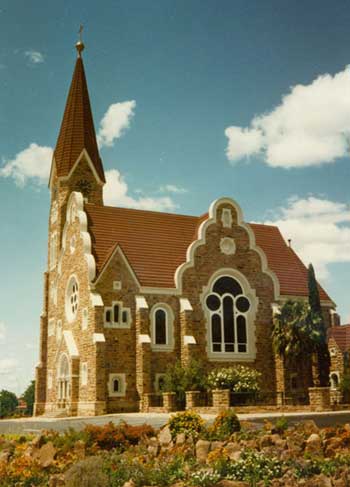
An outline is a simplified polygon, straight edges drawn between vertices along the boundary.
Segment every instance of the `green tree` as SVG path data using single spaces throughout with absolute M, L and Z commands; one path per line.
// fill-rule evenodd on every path
M 25 391 L 23 395 L 23 399 L 26 401 L 27 407 L 26 412 L 29 416 L 33 414 L 33 410 L 35 398 L 35 382 L 33 379 L 30 384 Z
M 316 379 L 318 385 L 323 386 L 327 386 L 329 382 L 330 358 L 327 343 L 327 331 L 323 315 L 322 310 L 318 286 L 313 266 L 311 263 L 308 268 L 308 279 L 309 301 L 311 319 L 319 334 L 319 339 L 316 347 L 314 361 L 316 364 L 316 368 L 318 377 Z
M 183 366 L 180 361 L 178 361 L 168 366 L 165 373 L 164 382 L 162 389 L 165 392 L 175 392 L 177 398 L 179 408 L 185 405 L 185 392 L 191 390 L 202 391 L 207 388 L 207 378 L 205 369 L 200 361 L 195 360 L 191 360 L 188 366 Z
M 5 417 L 10 415 L 15 411 L 18 404 L 18 402 L 17 398 L 15 394 L 9 391 L 3 389 L 3 390 L 0 391 L 0 417 Z
M 303 360 L 307 356 L 311 354 L 315 351 L 320 339 L 320 334 L 318 328 L 314 323 L 310 311 L 310 306 L 305 301 L 299 301 L 288 300 L 284 304 L 274 318 L 272 338 L 275 352 L 281 356 L 288 363 L 294 363 L 299 360 Z

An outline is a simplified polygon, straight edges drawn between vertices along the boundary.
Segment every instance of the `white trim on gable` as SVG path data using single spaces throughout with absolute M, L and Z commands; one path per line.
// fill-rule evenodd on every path
M 206 220 L 202 222 L 198 230 L 198 239 L 191 243 L 187 250 L 186 258 L 186 262 L 182 264 L 176 269 L 174 278 L 176 287 L 182 291 L 182 276 L 185 270 L 194 266 L 194 262 L 195 252 L 199 246 L 206 244 L 206 231 L 211 224 L 218 222 L 217 215 L 217 210 L 220 205 L 226 204 L 232 206 L 235 210 L 237 214 L 237 225 L 243 228 L 247 231 L 249 239 L 249 248 L 252 250 L 257 252 L 261 260 L 261 267 L 263 272 L 271 277 L 273 283 L 275 299 L 278 300 L 280 296 L 280 287 L 278 279 L 275 273 L 268 268 L 267 259 L 265 254 L 261 248 L 256 245 L 255 235 L 251 227 L 243 221 L 243 214 L 239 205 L 232 198 L 223 197 L 212 202 L 209 209 L 209 216 Z
M 64 338 L 67 348 L 69 354 L 71 358 L 77 358 L 79 357 L 79 353 L 73 334 L 71 330 L 64 330 L 63 333 Z
M 97 285 L 101 277 L 109 266 L 112 260 L 115 256 L 117 253 L 120 256 L 123 262 L 126 266 L 132 277 L 137 285 L 137 286 L 141 287 L 140 283 L 136 275 L 127 258 L 122 249 L 118 244 L 116 247 L 108 259 L 108 260 L 104 265 L 102 270 L 95 280 L 94 285 Z
M 95 178 L 97 183 L 102 186 L 105 184 L 101 179 L 98 174 L 94 165 L 86 149 L 84 148 L 73 165 L 68 175 L 66 176 L 62 176 L 58 177 L 60 180 L 65 181 L 69 180 L 78 165 L 84 156 L 85 156 L 87 162 Z M 51 166 L 49 181 L 48 187 L 52 190 L 52 184 L 53 168 L 55 167 L 57 173 L 56 165 L 56 161 L 54 155 L 53 156 Z

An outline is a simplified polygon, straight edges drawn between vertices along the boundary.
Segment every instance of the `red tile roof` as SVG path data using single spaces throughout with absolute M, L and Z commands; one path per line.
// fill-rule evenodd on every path
M 187 248 L 197 237 L 198 226 L 206 219 L 207 213 L 199 217 L 130 209 L 85 204 L 89 229 L 92 236 L 93 251 L 96 261 L 98 275 L 118 244 L 125 254 L 141 285 L 156 287 L 174 287 L 174 275 L 177 267 L 185 261 Z M 256 243 L 265 252 L 269 267 L 279 278 L 281 295 L 300 296 L 308 296 L 307 269 L 295 253 L 285 242 L 278 228 L 273 226 L 257 224 L 250 224 L 256 238 Z M 320 287 L 320 295 L 322 300 L 331 300 L 326 292 Z
M 345 352 L 350 350 L 350 324 L 346 325 L 342 325 L 336 326 L 329 328 L 328 333 L 328 338 L 334 338 L 335 341 L 342 352 Z
M 54 154 L 56 163 L 57 176 L 67 176 L 84 148 L 86 149 L 98 174 L 102 181 L 105 181 L 104 172 L 98 149 L 89 96 L 82 58 L 78 57 L 76 63 L 60 130 Z

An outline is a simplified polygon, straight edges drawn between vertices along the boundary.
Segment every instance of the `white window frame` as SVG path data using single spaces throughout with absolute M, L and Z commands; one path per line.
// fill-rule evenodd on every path
M 81 320 L 82 326 L 82 330 L 86 330 L 88 328 L 89 316 L 89 311 L 87 307 L 86 307 L 82 309 L 82 322 Z
M 53 388 L 53 374 L 52 370 L 48 370 L 47 379 L 47 389 L 50 390 Z
M 124 373 L 111 373 L 113 374 L 109 374 L 108 387 L 109 398 L 110 397 L 125 397 L 126 393 L 127 386 L 126 379 L 126 374 Z M 112 389 L 114 389 L 113 385 L 115 380 L 119 380 L 120 382 L 120 392 L 116 392 Z
M 164 373 L 156 373 L 155 375 L 155 379 L 153 384 L 155 392 L 161 392 L 160 389 L 159 384 L 159 380 L 165 377 L 167 375 Z
M 158 303 L 152 307 L 150 315 L 151 319 L 150 320 L 151 349 L 154 351 L 165 351 L 169 352 L 174 350 L 174 314 L 172 308 L 168 304 L 164 303 Z M 165 312 L 166 320 L 166 344 L 156 344 L 155 342 L 156 332 L 155 328 L 156 324 L 155 315 L 158 310 L 162 310 Z
M 335 390 L 339 389 L 340 383 L 340 376 L 339 371 L 331 371 L 329 376 L 330 384 L 330 388 L 331 390 Z M 338 386 L 335 387 L 333 384 L 332 378 L 332 374 L 333 375 L 337 376 L 338 382 Z
M 80 372 L 80 379 L 81 377 L 80 384 L 82 386 L 87 386 L 88 382 L 88 364 L 87 362 L 83 362 L 81 363 Z
M 56 319 L 52 318 L 48 320 L 48 337 L 55 336 L 55 320 Z
M 62 338 L 63 333 L 62 324 L 62 320 L 58 320 L 56 326 L 56 338 L 57 342 L 60 342 Z
M 67 282 L 65 294 L 65 311 L 66 317 L 68 322 L 71 323 L 75 321 L 77 317 L 79 308 L 80 286 L 79 282 L 75 274 L 74 274 L 69 277 L 69 278 Z M 70 290 L 73 285 L 73 279 L 78 287 L 77 294 L 77 306 L 75 312 L 73 312 L 71 302 L 70 300 L 71 296 L 71 292 Z
M 111 306 L 109 307 L 105 307 L 104 312 L 104 326 L 107 328 L 119 328 L 126 329 L 130 328 L 131 324 L 131 313 L 130 308 L 127 308 L 123 307 L 123 303 L 120 301 L 113 301 Z M 114 309 L 113 309 L 115 305 L 119 305 L 119 321 L 117 322 L 114 321 Z M 109 322 L 106 321 L 106 315 L 109 310 L 111 314 L 111 321 Z M 127 314 L 127 321 L 125 322 L 122 321 L 122 317 L 124 312 L 128 313 Z
M 204 287 L 200 298 L 203 311 L 205 315 L 207 334 L 207 356 L 210 361 L 234 361 L 249 362 L 254 361 L 256 357 L 255 330 L 255 321 L 259 300 L 254 289 L 251 288 L 247 278 L 236 269 L 227 268 L 223 268 L 214 273 L 209 280 L 208 285 Z M 250 303 L 250 309 L 245 313 L 246 321 L 247 345 L 247 352 L 237 352 L 213 351 L 212 346 L 212 337 L 211 318 L 212 312 L 206 307 L 206 300 L 209 295 L 213 294 L 212 289 L 215 282 L 222 277 L 230 277 L 238 281 L 243 291 L 242 295 L 248 299 Z

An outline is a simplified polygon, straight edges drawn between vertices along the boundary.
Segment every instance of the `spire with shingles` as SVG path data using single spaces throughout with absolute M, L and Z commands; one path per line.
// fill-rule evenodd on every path
M 86 78 L 81 53 L 85 46 L 80 39 L 76 45 L 78 55 L 68 96 L 61 126 L 54 154 L 56 165 L 57 176 L 67 176 L 83 150 L 86 150 L 93 164 L 100 179 L 105 182 L 104 172 L 101 159 L 99 153 L 90 102 Z

